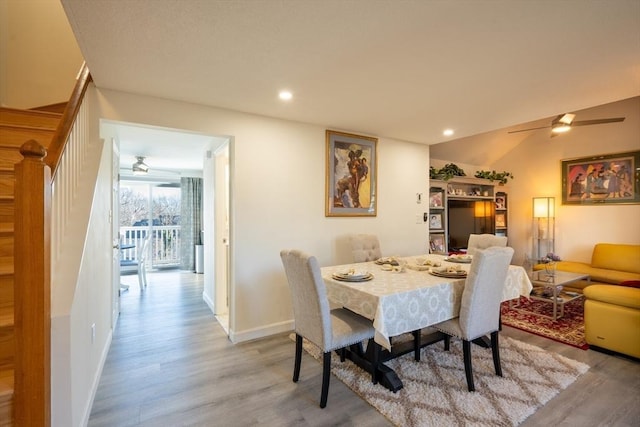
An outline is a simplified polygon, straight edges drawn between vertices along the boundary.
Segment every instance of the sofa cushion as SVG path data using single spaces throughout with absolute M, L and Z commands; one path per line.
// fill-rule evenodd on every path
M 636 309 L 640 309 L 640 289 L 610 285 L 593 285 L 585 288 L 584 291 L 584 295 L 587 300 L 595 300 L 607 303 L 631 308 Z
M 611 244 L 609 243 L 600 243 L 595 245 L 594 249 L 592 253 L 591 267 L 629 272 L 640 274 L 640 245 Z

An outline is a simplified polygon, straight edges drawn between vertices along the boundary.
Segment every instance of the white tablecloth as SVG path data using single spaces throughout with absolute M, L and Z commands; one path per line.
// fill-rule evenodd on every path
M 375 341 L 390 350 L 390 337 L 420 329 L 458 316 L 465 279 L 453 279 L 434 276 L 425 271 L 418 271 L 406 268 L 404 272 L 385 271 L 373 262 L 323 267 L 322 274 L 330 301 L 353 311 L 372 320 L 376 331 Z M 510 266 L 503 293 L 503 302 L 524 295 L 529 295 L 532 285 L 524 269 L 519 266 Z M 352 268 L 358 271 L 370 271 L 374 276 L 373 280 L 362 282 L 347 282 L 335 280 L 331 274 L 347 271 Z M 443 256 L 433 254 L 420 257 L 442 262 L 442 266 L 457 265 L 468 271 L 470 265 L 445 262 Z M 410 263 L 418 257 L 402 258 Z

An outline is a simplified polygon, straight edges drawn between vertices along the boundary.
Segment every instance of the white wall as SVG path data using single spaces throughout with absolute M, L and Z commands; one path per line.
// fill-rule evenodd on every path
M 325 128 L 218 109 L 104 90 L 99 92 L 100 118 L 146 124 L 232 137 L 232 234 L 233 250 L 231 310 L 231 338 L 237 341 L 253 338 L 291 328 L 292 313 L 289 293 L 279 255 L 280 249 L 299 248 L 317 256 L 321 265 L 349 262 L 346 253 L 337 243 L 346 234 L 354 232 L 369 232 L 379 234 L 384 253 L 402 255 L 426 252 L 427 228 L 424 224 L 416 224 L 416 214 L 422 214 L 427 205 L 416 205 L 416 192 L 428 192 L 428 146 L 381 138 L 378 144 L 378 216 L 374 218 L 328 218 L 324 216 L 325 178 Z
M 493 165 L 498 170 L 512 170 L 517 178 L 509 182 L 510 212 L 510 235 L 518 244 L 517 250 L 531 252 L 532 197 L 543 196 L 554 196 L 556 201 L 556 251 L 563 259 L 590 262 L 593 245 L 600 242 L 640 244 L 640 205 L 600 205 L 594 206 L 562 205 L 561 160 L 640 150 L 640 97 L 637 97 L 583 111 L 582 117 L 626 117 L 625 122 L 578 127 L 563 135 L 550 139 L 546 132 L 533 133 L 518 146 Z
M 550 139 L 548 130 L 528 132 L 524 139 L 504 156 L 488 166 L 475 166 L 456 163 L 456 159 L 448 160 L 463 167 L 467 176 L 473 176 L 477 169 L 490 169 L 511 171 L 516 176 L 507 184 L 509 211 L 509 244 L 515 248 L 514 262 L 521 263 L 525 254 L 532 254 L 532 197 L 555 196 L 556 206 L 556 242 L 555 249 L 562 259 L 586 262 L 590 262 L 593 246 L 600 242 L 640 244 L 640 205 L 616 205 L 610 204 L 593 206 L 571 205 L 562 205 L 561 160 L 640 150 L 640 96 L 576 112 L 578 118 L 593 118 L 626 117 L 625 122 L 578 127 L 565 134 Z M 436 167 L 441 167 L 445 160 L 431 163 Z M 473 137 L 465 143 L 474 144 Z
M 3 0 L 0 4 L 0 105 L 15 108 L 30 108 L 68 101 L 75 84 L 75 78 L 83 62 L 83 58 L 60 2 L 56 0 Z
M 91 147 L 86 156 L 77 155 L 77 160 L 82 157 L 84 166 L 75 176 L 78 185 L 72 206 L 66 213 L 67 218 L 58 218 L 54 209 L 53 226 L 61 230 L 60 224 L 66 219 L 71 225 L 66 236 L 58 236 L 64 242 L 53 255 L 51 305 L 52 326 L 51 331 L 51 424 L 55 427 L 79 426 L 86 425 L 103 364 L 107 354 L 112 334 L 112 317 L 111 313 L 112 289 L 111 225 L 109 219 L 111 192 L 111 145 L 102 143 L 99 137 L 98 119 L 92 120 L 89 112 L 89 125 L 84 124 L 88 140 L 83 142 Z M 94 111 L 95 89 L 89 88 L 84 101 L 90 111 Z M 91 327 L 95 323 L 95 338 L 93 341 Z M 61 187 L 57 190 L 54 184 L 54 191 L 67 191 Z M 66 172 L 60 169 L 58 177 Z M 87 233 L 79 235 L 78 230 Z M 85 132 L 78 132 L 84 136 Z

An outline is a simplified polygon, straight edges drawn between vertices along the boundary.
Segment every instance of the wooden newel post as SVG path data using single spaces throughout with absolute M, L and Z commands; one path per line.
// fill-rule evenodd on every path
M 20 152 L 25 158 L 15 166 L 15 238 L 14 247 L 15 345 L 16 350 L 15 354 L 14 415 L 16 426 L 50 426 L 50 396 L 51 390 L 50 369 L 51 335 L 50 279 L 51 170 L 43 161 L 48 151 L 36 141 L 30 140 L 23 144 Z

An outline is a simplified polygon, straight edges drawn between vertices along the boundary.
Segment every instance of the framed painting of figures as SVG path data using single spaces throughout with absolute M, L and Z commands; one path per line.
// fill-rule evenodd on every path
M 326 130 L 326 177 L 325 216 L 377 216 L 376 202 L 377 192 L 377 138 Z
M 638 171 L 640 164 L 640 151 L 604 155 L 582 158 L 562 160 L 562 204 L 590 205 L 601 204 L 640 204 L 640 175 Z

